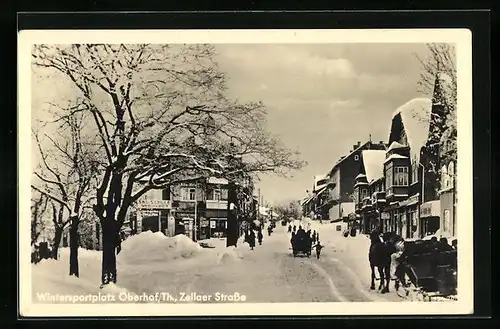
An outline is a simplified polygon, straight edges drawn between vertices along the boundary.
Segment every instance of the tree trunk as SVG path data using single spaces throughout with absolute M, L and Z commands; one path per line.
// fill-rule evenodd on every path
M 233 182 L 230 182 L 228 186 L 228 205 L 227 230 L 226 247 L 237 246 L 238 235 L 237 218 L 237 196 L 235 186 Z
M 55 233 L 54 242 L 52 248 L 52 258 L 56 260 L 58 259 L 58 251 L 60 244 L 62 236 L 63 231 L 62 227 L 56 226 L 55 229 Z
M 70 263 L 69 276 L 74 275 L 79 278 L 78 250 L 79 244 L 78 221 L 78 217 L 74 217 L 71 219 L 70 234 Z
M 102 238 L 103 242 L 102 259 L 102 268 L 101 287 L 109 283 L 117 283 L 116 257 L 116 238 L 118 233 L 116 229 L 116 220 L 109 218 L 107 218 L 102 221 Z

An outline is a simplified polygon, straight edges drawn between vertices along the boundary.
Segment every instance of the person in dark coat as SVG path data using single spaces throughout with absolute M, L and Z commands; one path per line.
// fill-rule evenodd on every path
M 312 240 L 313 245 L 316 241 L 317 240 L 316 235 L 317 234 L 315 230 L 314 230 L 312 234 L 312 239 L 311 237 Z
M 288 227 L 288 233 L 291 233 L 292 231 L 292 227 L 290 224 Z
M 299 227 L 296 234 L 298 238 L 299 237 L 304 237 L 306 236 L 306 232 L 305 231 L 302 227 L 303 226 L 299 226 Z
M 297 229 L 295 224 L 293 227 L 293 232 L 296 232 Z
M 320 259 L 321 248 L 322 250 L 324 246 L 321 245 L 319 241 L 319 239 L 317 243 L 315 246 L 312 247 L 315 248 L 316 254 L 317 259 Z
M 255 234 L 253 230 L 250 230 L 248 240 L 249 245 L 251 250 L 254 250 L 255 244 Z
M 260 230 L 259 228 L 257 236 L 259 245 L 262 245 L 263 236 L 261 228 Z
M 268 232 L 268 236 L 270 236 L 273 230 L 272 226 L 268 226 L 268 230 L 267 228 Z

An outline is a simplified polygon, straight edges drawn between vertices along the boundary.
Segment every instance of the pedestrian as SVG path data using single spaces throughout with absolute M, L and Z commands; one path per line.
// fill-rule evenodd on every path
M 288 227 L 288 233 L 291 233 L 292 231 L 292 227 L 290 224 Z
M 293 232 L 296 232 L 297 228 L 295 224 L 293 227 Z
M 272 226 L 268 226 L 268 236 L 271 236 L 271 234 L 273 230 Z
M 261 229 L 258 230 L 258 234 L 257 236 L 259 245 L 262 245 L 263 236 L 262 231 Z
M 324 246 L 321 245 L 319 241 L 318 241 L 316 245 L 312 248 L 315 248 L 316 254 L 317 259 L 320 259 L 320 256 L 321 250 Z
M 249 242 L 250 250 L 254 250 L 255 244 L 255 234 L 253 230 L 250 230 L 249 237 Z
M 314 230 L 312 234 L 312 243 L 314 244 L 315 243 L 317 239 L 316 238 L 316 234 L 317 234 L 315 230 Z

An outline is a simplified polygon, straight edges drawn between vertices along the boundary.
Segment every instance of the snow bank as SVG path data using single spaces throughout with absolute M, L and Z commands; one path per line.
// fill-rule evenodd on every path
M 134 264 L 141 263 L 141 264 L 153 262 L 166 261 L 182 258 L 192 258 L 205 250 L 199 244 L 193 241 L 188 237 L 184 235 L 177 235 L 173 237 L 168 237 L 159 231 L 155 233 L 148 231 L 130 237 L 122 243 L 122 250 L 118 256 L 119 263 Z
M 236 247 L 230 247 L 225 249 L 227 250 L 218 254 L 220 255 L 219 263 L 224 264 L 226 264 L 232 262 L 239 261 L 244 257 L 238 252 Z

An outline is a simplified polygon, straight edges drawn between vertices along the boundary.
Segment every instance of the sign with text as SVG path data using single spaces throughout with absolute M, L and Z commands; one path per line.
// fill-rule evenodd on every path
M 143 200 L 139 200 L 137 206 L 142 209 L 170 209 L 172 208 L 170 200 L 150 199 L 141 199 Z

